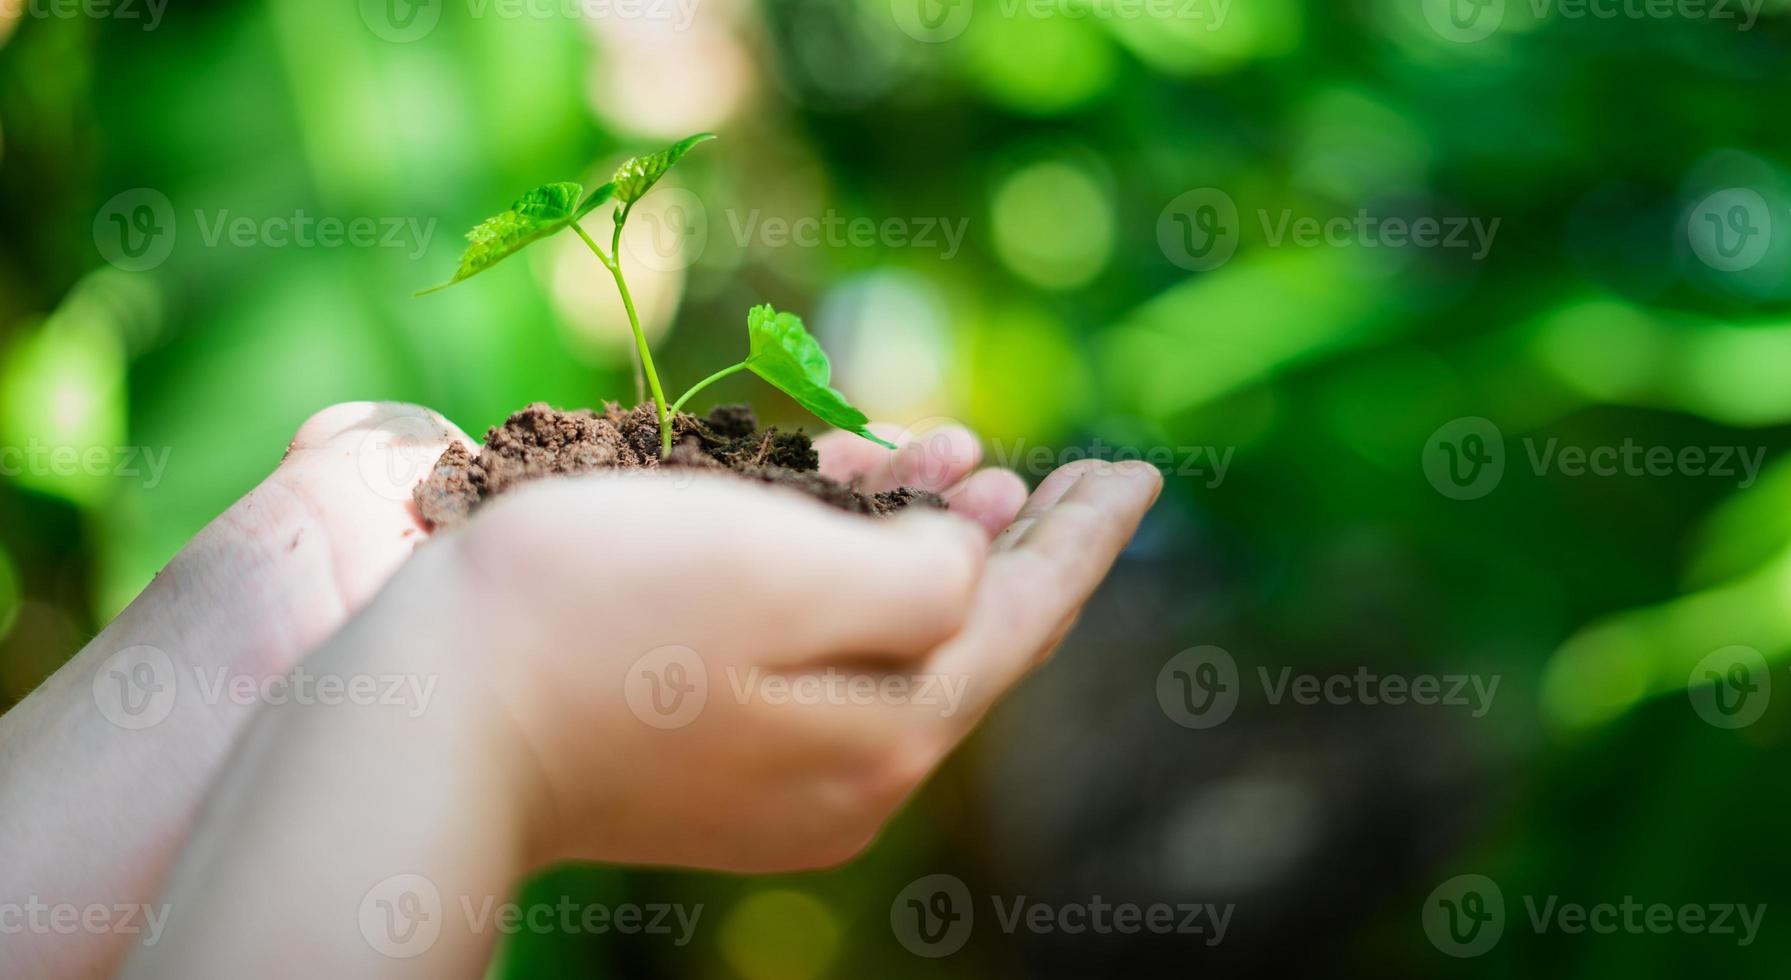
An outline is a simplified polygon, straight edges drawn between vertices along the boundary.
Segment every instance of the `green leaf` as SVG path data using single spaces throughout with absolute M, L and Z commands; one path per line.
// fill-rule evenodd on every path
M 795 314 L 777 312 L 769 305 L 759 305 L 750 311 L 748 321 L 750 352 L 745 365 L 763 379 L 788 394 L 810 412 L 831 425 L 854 433 L 892 449 L 896 446 L 872 434 L 865 428 L 868 418 L 838 391 L 830 387 L 831 367 L 828 357 Z
M 458 270 L 450 281 L 417 293 L 423 295 L 441 290 L 486 270 L 535 241 L 558 232 L 586 213 L 577 206 L 584 189 L 578 183 L 562 182 L 544 185 L 525 194 L 506 211 L 485 221 L 466 234 L 470 245 L 463 254 Z
M 595 189 L 579 206 L 576 211 L 575 220 L 581 220 L 595 209 L 615 196 L 616 188 L 616 182 L 612 181 Z
M 716 136 L 711 133 L 701 133 L 687 138 L 657 153 L 631 158 L 620 166 L 614 174 L 615 197 L 625 205 L 630 205 L 644 196 L 658 180 L 694 146 Z

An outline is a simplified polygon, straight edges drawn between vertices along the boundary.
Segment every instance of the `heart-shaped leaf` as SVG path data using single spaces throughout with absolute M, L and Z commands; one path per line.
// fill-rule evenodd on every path
M 750 352 L 745 365 L 763 379 L 788 394 L 810 412 L 831 425 L 854 433 L 892 449 L 896 447 L 865 429 L 868 418 L 838 391 L 830 387 L 831 367 L 828 357 L 795 314 L 777 312 L 769 305 L 759 305 L 750 311 L 748 321 Z
M 711 133 L 701 133 L 687 138 L 659 152 L 632 158 L 621 165 L 614 174 L 615 197 L 625 205 L 631 204 L 643 197 L 660 178 L 692 148 L 700 143 L 716 137 Z
M 453 278 L 446 283 L 418 292 L 423 295 L 444 289 L 482 272 L 534 242 L 562 230 L 587 211 L 578 205 L 584 188 L 578 183 L 563 182 L 544 185 L 525 194 L 506 211 L 485 221 L 466 234 L 469 244 Z

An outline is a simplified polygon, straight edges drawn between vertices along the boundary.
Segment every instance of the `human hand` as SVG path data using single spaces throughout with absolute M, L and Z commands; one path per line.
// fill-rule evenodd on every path
M 10 883 L 50 902 L 80 908 L 144 905 L 158 893 L 196 815 L 200 799 L 260 704 L 201 694 L 198 678 L 245 680 L 256 688 L 283 676 L 362 608 L 429 535 L 410 500 L 410 491 L 450 441 L 468 442 L 460 430 L 435 413 L 415 405 L 361 402 L 321 410 L 301 426 L 272 475 L 199 533 L 112 624 L 23 702 L 0 718 L 0 856 Z M 971 475 L 979 457 L 974 438 L 959 429 L 928 439 L 928 466 L 921 467 L 952 500 L 953 509 L 991 526 L 1025 493 L 1016 477 L 996 470 Z M 105 972 L 133 937 L 24 931 L 0 937 L 5 960 L 36 976 L 59 977 Z M 891 486 L 890 454 L 854 437 L 818 439 L 823 471 L 844 479 L 863 473 L 868 490 Z M 151 687 L 108 697 L 114 673 L 129 681 L 116 657 L 147 649 L 168 659 L 153 666 Z M 127 696 L 141 709 L 130 717 L 109 717 Z
M 992 549 L 968 523 L 924 513 L 878 523 L 716 477 L 681 485 L 666 477 L 546 482 L 501 499 L 451 544 L 459 567 L 479 570 L 479 595 L 461 598 L 482 623 L 467 625 L 474 660 L 444 669 L 476 672 L 504 707 L 491 742 L 514 736 L 504 769 L 538 771 L 545 807 L 530 831 L 545 860 L 574 857 L 612 862 L 689 865 L 740 871 L 785 871 L 835 864 L 857 853 L 993 702 L 1054 646 L 1155 497 L 1161 480 L 1151 467 L 1090 463 L 1054 473 Z
M 478 976 L 493 936 L 450 914 L 455 905 L 506 895 L 525 871 L 565 856 L 764 871 L 828 865 L 853 855 L 993 701 L 1055 644 L 1154 498 L 1161 480 L 1148 466 L 1089 463 L 1053 473 L 987 554 L 965 523 L 921 513 L 883 523 L 831 512 L 800 498 L 715 477 L 601 475 L 539 483 L 493 503 L 461 532 L 441 539 L 410 563 L 370 608 L 306 664 L 319 672 L 431 672 L 445 678 L 438 704 L 418 717 L 379 709 L 335 716 L 284 708 L 266 713 L 217 787 L 166 899 L 176 913 L 170 940 L 137 956 L 130 976 L 275 974 L 294 965 L 276 950 L 303 940 L 306 972 L 341 969 L 385 976 Z M 951 713 L 915 698 L 790 704 L 737 694 L 728 668 L 795 679 L 832 668 L 868 675 L 964 677 L 964 698 Z M 715 678 L 695 715 L 660 726 L 636 669 L 668 645 L 686 647 Z M 394 954 L 366 917 L 390 888 L 434 910 L 435 932 Z M 247 924 L 268 880 L 283 882 L 282 943 Z M 361 932 L 342 928 L 361 907 Z

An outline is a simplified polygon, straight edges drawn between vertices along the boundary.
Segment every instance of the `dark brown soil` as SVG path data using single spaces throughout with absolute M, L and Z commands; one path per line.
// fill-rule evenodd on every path
M 432 528 L 452 528 L 465 522 L 483 501 L 533 479 L 608 469 L 639 470 L 668 466 L 710 470 L 764 483 L 796 489 L 844 511 L 882 517 L 911 506 L 944 507 L 937 495 L 908 487 L 869 495 L 817 473 L 818 457 L 807 434 L 759 428 L 751 410 L 744 406 L 721 406 L 702 419 L 683 413 L 674 419 L 673 451 L 669 459 L 660 461 L 658 425 L 651 403 L 627 411 L 611 402 L 601 414 L 588 409 L 565 412 L 534 402 L 487 432 L 484 445 L 476 454 L 457 444 L 451 445 L 413 494 L 423 517 Z

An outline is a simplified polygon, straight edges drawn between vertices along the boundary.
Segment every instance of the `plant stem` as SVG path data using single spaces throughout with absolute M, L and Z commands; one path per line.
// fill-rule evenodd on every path
M 675 415 L 690 398 L 707 386 L 728 376 L 743 370 L 747 367 L 747 362 L 743 361 L 718 371 L 697 383 L 676 400 L 669 411 Z
M 619 265 L 619 255 L 614 259 L 604 253 L 577 222 L 573 222 L 572 227 L 611 272 L 620 293 L 636 343 L 641 362 L 655 402 L 661 439 L 661 459 L 670 456 L 672 428 L 670 416 L 638 315 Z M 617 236 L 619 240 L 620 227 L 618 223 Z

